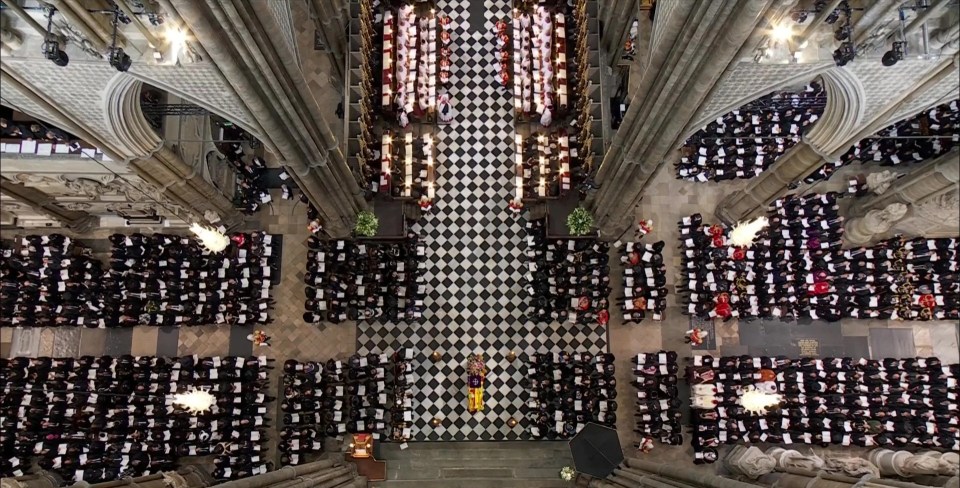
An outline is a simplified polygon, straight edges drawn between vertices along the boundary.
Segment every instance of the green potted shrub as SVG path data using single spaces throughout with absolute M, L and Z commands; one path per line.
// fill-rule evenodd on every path
M 362 211 L 357 215 L 357 219 L 354 231 L 357 236 L 370 237 L 376 235 L 379 225 L 378 219 L 372 211 Z
M 594 222 L 592 215 L 583 207 L 577 207 L 567 216 L 567 224 L 570 234 L 574 236 L 583 236 L 592 233 Z

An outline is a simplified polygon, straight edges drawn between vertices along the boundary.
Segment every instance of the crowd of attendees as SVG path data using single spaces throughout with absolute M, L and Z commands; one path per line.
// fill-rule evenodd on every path
M 199 357 L 164 358 L 124 355 L 115 357 L 52 358 L 48 357 L 0 359 L 0 383 L 4 392 L 0 397 L 0 442 L 4 455 L 0 461 L 0 475 L 21 476 L 31 471 L 34 461 L 39 468 L 54 472 L 67 481 L 95 483 L 173 470 L 181 457 L 215 455 L 213 476 L 218 479 L 236 479 L 266 472 L 270 467 L 264 455 L 267 404 L 273 400 L 264 393 L 270 364 L 265 357 Z M 194 412 L 174 402 L 173 394 L 185 392 L 193 389 L 205 390 L 217 399 L 208 411 Z
M 682 445 L 683 441 L 679 393 L 677 386 L 679 366 L 677 362 L 678 354 L 672 351 L 662 351 L 652 354 L 639 354 L 633 359 L 635 380 L 633 384 L 637 389 L 636 409 L 635 413 L 636 423 L 635 431 L 643 437 L 636 447 L 642 450 L 650 450 L 654 439 L 669 445 Z
M 410 235 L 406 240 L 387 242 L 340 240 L 324 240 L 312 235 L 308 239 L 308 268 L 304 279 L 307 284 L 304 322 L 316 324 L 325 321 L 336 323 L 349 320 L 396 322 L 400 321 L 417 322 L 422 320 L 426 287 L 423 277 L 425 246 L 416 235 Z
M 72 239 L 61 234 L 33 235 L 18 237 L 10 247 L 0 247 L 0 325 L 13 327 L 36 326 L 72 326 L 105 327 L 112 324 L 99 309 L 101 305 L 103 271 L 100 262 L 89 256 L 89 250 L 77 245 Z
M 941 156 L 960 144 L 960 100 L 954 100 L 882 129 L 875 136 L 864 139 L 855 144 L 835 162 L 825 164 L 804 180 L 807 184 L 827 179 L 839 168 L 854 162 L 877 163 L 883 166 L 892 166 L 920 163 Z
M 31 140 L 54 143 L 70 143 L 76 141 L 77 138 L 58 128 L 50 126 L 45 126 L 39 122 L 20 122 L 14 121 L 4 118 L 0 118 L 0 137 L 16 139 Z
M 140 325 L 176 326 L 222 324 L 265 324 L 272 321 L 269 312 L 274 304 L 269 291 L 278 275 L 279 263 L 272 235 L 255 232 L 250 234 L 236 234 L 231 238 L 232 244 L 223 253 L 213 254 L 205 250 L 198 241 L 184 236 L 165 234 L 113 234 L 109 238 L 112 245 L 108 270 L 102 271 L 100 262 L 92 258 L 88 250 L 77 247 L 70 238 L 59 234 L 43 236 L 30 235 L 16 239 L 15 248 L 0 249 L 0 326 L 40 326 L 126 327 Z
M 278 275 L 279 263 L 272 235 L 259 232 L 232 235 L 232 244 L 221 254 L 210 253 L 196 240 L 178 235 L 154 234 L 111 235 L 110 273 L 104 279 L 103 308 L 113 322 L 120 326 L 151 325 L 177 326 L 219 324 L 242 325 L 271 323 L 269 312 L 274 302 L 270 297 L 270 289 Z
M 309 462 L 308 454 L 323 452 L 324 439 L 352 433 L 371 433 L 375 440 L 404 442 L 411 437 L 413 422 L 412 393 L 409 389 L 412 384 L 412 350 L 402 349 L 392 355 L 383 354 L 353 355 L 346 363 L 332 359 L 325 362 L 287 360 L 284 365 L 282 406 L 283 424 L 278 445 L 282 465 L 295 465 Z
M 876 359 L 755 357 L 747 356 L 714 358 L 710 356 L 696 356 L 687 371 L 687 380 L 695 397 L 692 411 L 695 463 L 707 463 L 717 461 L 719 445 L 739 443 L 802 444 L 823 446 L 836 445 L 897 449 L 908 448 L 936 448 L 955 451 L 960 444 L 960 429 L 957 425 L 960 364 L 945 365 L 937 358 Z M 778 402 L 759 412 L 748 412 L 740 399 L 743 393 L 752 390 L 781 395 Z
M 843 251 L 836 268 L 839 273 L 835 280 L 836 293 L 828 298 L 841 312 L 841 317 L 918 320 L 960 320 L 960 275 L 958 269 L 957 238 L 928 239 L 919 237 L 907 241 L 897 236 L 870 247 L 851 248 Z
M 957 239 L 903 239 L 897 236 L 872 246 L 841 250 L 843 222 L 838 214 L 837 193 L 793 195 L 775 201 L 769 210 L 769 227 L 761 232 L 750 248 L 738 248 L 728 243 L 729 229 L 721 225 L 705 226 L 699 214 L 684 218 L 680 225 L 683 254 L 684 296 L 688 314 L 704 318 L 808 318 L 835 321 L 845 318 L 924 320 L 954 320 L 960 316 L 960 275 L 958 271 Z
M 681 158 L 677 166 L 677 178 L 698 182 L 753 178 L 767 169 L 783 154 L 801 140 L 802 135 L 811 128 L 823 113 L 826 102 L 826 93 L 820 83 L 812 82 L 800 92 L 781 91 L 772 93 L 722 116 L 711 122 L 685 141 L 681 149 Z
M 645 244 L 630 242 L 626 243 L 621 258 L 623 269 L 623 297 L 619 300 L 625 322 L 639 323 L 649 315 L 653 320 L 659 321 L 663 319 L 663 315 L 667 305 L 666 270 L 663 260 L 662 251 L 664 244 L 663 240 L 652 244 Z
M 255 139 L 240 128 L 232 124 L 218 124 L 222 132 L 221 138 L 225 141 L 217 143 L 217 148 L 224 157 L 236 174 L 236 187 L 234 197 L 234 205 L 248 215 L 255 213 L 262 204 L 269 202 L 271 198 L 269 194 L 264 176 L 266 168 L 266 164 L 260 157 L 255 155 L 252 149 L 247 149 Z M 251 142 L 240 142 L 249 140 Z
M 837 275 L 837 256 L 840 249 L 843 223 L 838 214 L 837 193 L 801 196 L 791 195 L 775 201 L 769 210 L 769 227 L 761 231 L 750 248 L 739 248 L 728 243 L 730 229 L 719 224 L 705 226 L 699 214 L 684 218 L 680 223 L 683 287 L 681 292 L 686 304 L 686 313 L 703 318 L 773 318 L 794 319 L 802 317 L 833 319 L 839 315 L 835 306 L 826 299 L 828 294 L 835 294 L 833 282 Z
M 526 289 L 530 298 L 530 318 L 542 322 L 569 322 L 585 324 L 594 323 L 606 324 L 609 320 L 608 301 L 610 290 L 608 244 L 593 238 L 547 240 L 545 222 L 541 220 L 532 220 L 526 223 L 527 239 L 528 269 L 524 279 Z
M 527 419 L 529 432 L 534 439 L 570 439 L 590 422 L 613 427 L 616 425 L 617 402 L 614 355 L 607 353 L 600 354 L 559 352 L 555 353 L 538 353 L 531 355 L 526 365 L 525 387 L 527 396 L 525 400 L 524 413 Z

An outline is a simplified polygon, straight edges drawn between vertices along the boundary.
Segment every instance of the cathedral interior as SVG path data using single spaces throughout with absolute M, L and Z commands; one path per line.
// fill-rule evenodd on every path
M 675 488 L 802 487 L 960 487 L 960 269 L 960 1 L 947 0 L 0 0 L 0 482 L 3 488 L 105 488 L 522 487 Z

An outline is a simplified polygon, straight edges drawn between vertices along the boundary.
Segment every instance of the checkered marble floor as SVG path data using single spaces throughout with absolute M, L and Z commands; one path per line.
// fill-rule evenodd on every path
M 512 96 L 495 83 L 495 58 L 494 21 L 509 16 L 511 4 L 503 0 L 485 0 L 484 30 L 471 30 L 467 0 L 439 0 L 438 7 L 453 20 L 452 78 L 455 120 L 437 130 L 437 200 L 433 210 L 415 227 L 427 245 L 427 297 L 424 324 L 358 324 L 358 353 L 391 352 L 402 346 L 417 350 L 414 440 L 515 440 L 528 438 L 520 407 L 523 401 L 522 363 L 527 354 L 595 343 L 593 350 L 606 348 L 605 339 L 580 337 L 575 330 L 556 325 L 528 323 L 524 313 L 526 297 L 521 280 L 525 270 L 526 243 L 523 219 L 515 217 L 507 207 L 513 188 L 514 129 Z M 473 353 L 484 353 L 488 368 L 484 410 L 476 414 L 467 413 L 466 356 Z M 522 422 L 511 429 L 506 422 L 511 416 Z M 512 364 L 505 357 L 511 350 L 519 356 Z M 436 350 L 443 355 L 435 364 L 429 356 Z M 434 417 L 443 420 L 438 428 L 429 423 Z

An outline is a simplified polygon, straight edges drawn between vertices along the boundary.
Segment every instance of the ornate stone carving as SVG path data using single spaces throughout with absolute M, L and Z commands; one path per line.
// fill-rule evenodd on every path
M 26 173 L 18 173 L 9 178 L 15 182 L 24 184 L 28 186 L 34 186 L 56 184 L 62 183 L 60 179 L 49 176 Z
M 914 205 L 915 212 L 921 218 L 932 223 L 955 227 L 960 224 L 960 195 L 956 192 L 951 192 L 927 199 L 919 203 Z
M 60 204 L 61 206 L 69 210 L 80 211 L 86 211 L 91 209 L 94 205 L 84 202 L 65 202 Z
M 868 174 L 866 178 L 866 185 L 868 189 L 875 194 L 879 195 L 884 193 L 891 185 L 894 181 L 901 177 L 899 173 L 889 170 L 885 170 L 880 172 Z
M 875 235 L 884 233 L 890 230 L 891 227 L 905 216 L 909 208 L 907 205 L 900 203 L 893 203 L 882 209 L 875 209 L 870 211 L 862 217 L 850 220 L 846 228 L 845 238 L 851 242 L 857 244 L 863 244 L 872 240 Z
M 101 182 L 93 179 L 83 177 L 77 178 L 69 178 L 63 178 L 63 185 L 65 186 L 77 196 L 81 196 L 96 199 L 108 191 L 108 187 Z

